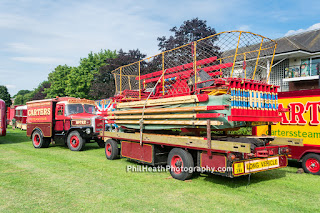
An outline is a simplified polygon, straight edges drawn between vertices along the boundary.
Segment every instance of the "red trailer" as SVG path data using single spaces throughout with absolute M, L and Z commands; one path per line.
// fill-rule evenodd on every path
M 27 105 L 23 105 L 21 106 L 17 106 L 15 109 L 15 114 L 14 118 L 16 119 L 16 127 L 22 130 L 27 130 L 27 122 L 26 124 L 27 116 Z
M 15 114 L 15 108 L 18 106 L 9 106 L 11 107 L 7 107 L 7 123 L 8 125 L 12 125 L 12 119 L 14 118 Z
M 0 136 L 5 136 L 6 134 L 6 107 L 5 103 L 1 98 L 0 101 Z
M 288 112 L 282 112 L 281 115 L 282 119 L 281 122 L 271 127 L 271 135 L 281 138 L 288 137 L 303 139 L 303 146 L 290 146 L 291 153 L 288 157 L 302 162 L 302 166 L 305 172 L 320 175 L 320 119 L 319 115 L 320 99 L 320 89 L 313 90 L 307 90 L 284 92 L 279 92 L 279 107 L 289 108 Z M 255 135 L 267 135 L 268 128 L 266 125 L 252 129 Z

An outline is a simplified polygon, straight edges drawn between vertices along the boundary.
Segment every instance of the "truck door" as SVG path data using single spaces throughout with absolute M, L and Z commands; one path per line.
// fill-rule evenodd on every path
M 55 112 L 55 125 L 54 129 L 59 132 L 60 131 L 69 130 L 70 128 L 70 121 L 65 115 L 65 104 L 57 104 Z

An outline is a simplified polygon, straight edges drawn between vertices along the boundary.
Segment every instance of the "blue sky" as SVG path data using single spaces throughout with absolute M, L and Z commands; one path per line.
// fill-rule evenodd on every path
M 86 57 L 90 51 L 96 52 L 103 49 L 119 50 L 121 47 L 125 50 L 138 48 L 149 56 L 158 53 L 157 37 L 164 35 L 169 35 L 169 29 L 175 26 L 180 26 L 183 21 L 197 17 L 207 21 L 208 25 L 215 28 L 217 32 L 232 30 L 242 30 L 254 32 L 272 38 L 276 38 L 310 29 L 320 28 L 320 1 L 284 1 L 232 0 L 197 0 L 158 1 L 152 0 L 95 1 L 67 0 L 38 1 L 24 0 L 0 0 L 0 85 L 6 85 L 12 95 L 23 89 L 33 89 L 39 85 L 57 65 L 64 64 L 71 66 L 77 66 L 81 57 Z

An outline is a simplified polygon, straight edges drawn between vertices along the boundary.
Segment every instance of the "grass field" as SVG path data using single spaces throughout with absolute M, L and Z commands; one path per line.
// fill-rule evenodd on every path
M 307 174 L 296 174 L 298 164 L 293 162 L 293 166 L 282 169 L 253 174 L 248 187 L 248 177 L 241 177 L 232 179 L 208 174 L 203 174 L 188 181 L 180 181 L 170 178 L 169 172 L 155 173 L 140 173 L 126 172 L 126 165 L 138 165 L 124 159 L 109 161 L 104 157 L 104 149 L 100 148 L 95 144 L 89 144 L 84 152 L 73 152 L 62 145 L 52 145 L 47 149 L 35 149 L 24 131 L 9 129 L 6 137 L 0 137 L 0 212 L 85 212 L 210 212 L 247 212 L 251 211 L 258 212 L 318 212 L 320 208 L 320 177 Z

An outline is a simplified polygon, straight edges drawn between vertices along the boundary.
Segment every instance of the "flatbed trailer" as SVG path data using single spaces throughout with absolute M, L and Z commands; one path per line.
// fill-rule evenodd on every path
M 139 61 L 118 68 L 112 72 L 115 82 L 115 96 L 103 102 L 107 104 L 100 113 L 106 120 L 105 131 L 100 132 L 99 136 L 105 140 L 105 153 L 107 158 L 112 160 L 120 156 L 145 164 L 154 165 L 168 165 L 172 176 L 177 179 L 184 180 L 191 177 L 196 167 L 201 171 L 208 171 L 229 177 L 234 177 L 272 169 L 282 168 L 287 165 L 288 144 L 301 145 L 301 139 L 284 138 L 280 139 L 269 136 L 264 137 L 242 136 L 232 136 L 227 132 L 240 129 L 280 122 L 281 118 L 280 113 L 283 109 L 278 108 L 278 86 L 272 85 L 268 83 L 276 45 L 275 41 L 256 34 L 240 31 L 229 31 L 216 34 Z
M 153 166 L 162 165 L 169 165 L 171 174 L 175 179 L 184 180 L 190 178 L 194 171 L 205 171 L 210 172 L 231 178 L 267 170 L 285 167 L 287 166 L 287 155 L 289 152 L 288 145 L 293 143 L 297 146 L 302 144 L 302 139 L 279 139 L 272 137 L 230 137 L 226 136 L 220 137 L 213 137 L 212 141 L 209 136 L 205 137 L 185 136 L 147 133 L 143 133 L 141 143 L 140 141 L 140 132 L 130 133 L 105 131 L 100 133 L 106 143 L 105 155 L 110 161 L 120 156 L 144 164 Z M 178 171 L 184 166 L 189 168 L 188 171 Z M 267 145 L 271 140 L 274 145 Z

